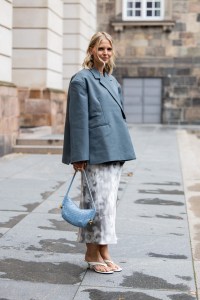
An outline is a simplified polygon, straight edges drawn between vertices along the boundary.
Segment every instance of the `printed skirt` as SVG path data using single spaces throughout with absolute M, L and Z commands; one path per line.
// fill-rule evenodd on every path
M 78 237 L 78 242 L 84 243 L 107 244 L 113 244 L 117 243 L 117 240 L 115 228 L 116 210 L 117 198 L 117 194 L 121 175 L 122 165 L 120 162 L 115 162 L 111 163 L 102 164 L 94 165 L 87 165 L 86 172 L 90 188 L 93 198 L 97 212 L 93 224 L 89 225 L 85 228 L 79 228 Z M 80 204 L 80 208 L 91 208 L 91 203 L 89 193 L 83 175 L 82 176 L 82 198 Z

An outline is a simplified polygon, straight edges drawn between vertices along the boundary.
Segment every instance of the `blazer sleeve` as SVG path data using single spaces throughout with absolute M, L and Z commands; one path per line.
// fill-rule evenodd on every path
M 83 81 L 75 80 L 70 83 L 69 92 L 69 116 L 70 138 L 70 143 L 71 163 L 79 161 L 89 161 L 89 137 L 88 104 L 88 96 L 87 89 Z

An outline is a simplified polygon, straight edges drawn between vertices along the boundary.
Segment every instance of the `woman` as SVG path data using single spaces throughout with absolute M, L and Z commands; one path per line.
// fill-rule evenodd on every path
M 117 242 L 115 231 L 115 221 L 117 194 L 120 178 L 122 166 L 125 161 L 135 159 L 134 151 L 128 131 L 123 108 L 121 88 L 116 79 L 111 75 L 114 65 L 114 55 L 113 42 L 111 36 L 105 32 L 98 32 L 92 37 L 87 50 L 87 55 L 83 64 L 83 69 L 73 76 L 70 83 L 68 94 L 68 105 L 65 129 L 63 155 L 63 163 L 69 164 L 73 164 L 74 169 L 80 171 L 85 169 L 97 211 L 93 225 L 89 225 L 85 228 L 79 229 L 78 242 L 86 243 L 87 251 L 86 249 L 85 259 L 88 263 L 90 268 L 99 273 L 109 274 L 123 270 L 116 264 L 112 260 L 109 253 L 108 244 L 113 244 Z M 89 208 L 90 200 L 83 176 L 82 178 L 83 190 L 83 198 L 80 205 L 85 208 Z

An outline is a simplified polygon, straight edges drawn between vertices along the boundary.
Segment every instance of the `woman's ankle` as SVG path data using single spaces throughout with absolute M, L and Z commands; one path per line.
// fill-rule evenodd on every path
M 100 253 L 94 253 L 90 255 L 89 254 L 85 254 L 85 261 L 90 262 L 102 262 L 103 264 L 104 260 L 101 256 Z
M 111 258 L 109 252 L 108 245 L 99 245 L 99 250 L 100 254 L 104 261 L 105 260 L 110 260 Z
M 93 244 L 87 244 L 87 248 L 85 256 L 85 260 L 87 261 L 91 261 L 95 262 L 95 261 L 99 262 L 103 262 L 103 258 L 101 256 L 99 249 L 99 245 Z

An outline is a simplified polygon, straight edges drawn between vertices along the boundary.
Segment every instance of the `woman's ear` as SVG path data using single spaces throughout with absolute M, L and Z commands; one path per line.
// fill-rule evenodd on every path
M 95 48 L 90 47 L 89 50 L 90 55 L 93 55 L 93 49 Z

